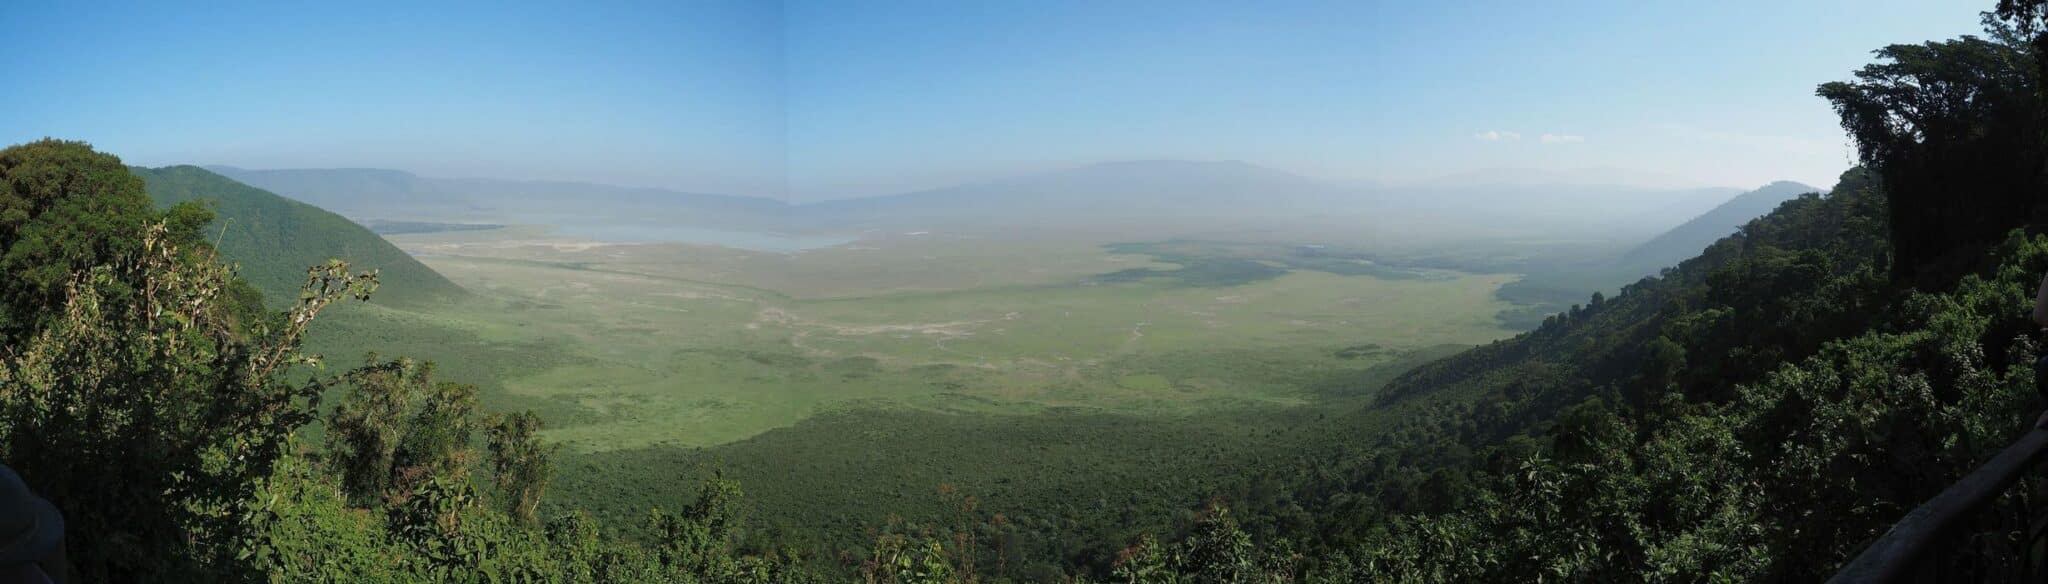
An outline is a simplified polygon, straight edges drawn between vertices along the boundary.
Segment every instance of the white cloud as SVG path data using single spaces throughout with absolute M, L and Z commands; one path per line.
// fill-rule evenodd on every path
M 1584 137 L 1580 135 L 1570 134 L 1546 134 L 1541 135 L 1539 139 L 1541 143 L 1549 144 L 1564 143 L 1579 143 L 1584 141 Z
M 1516 141 L 1522 137 L 1518 132 L 1506 131 L 1489 130 L 1475 135 L 1475 138 L 1484 141 Z

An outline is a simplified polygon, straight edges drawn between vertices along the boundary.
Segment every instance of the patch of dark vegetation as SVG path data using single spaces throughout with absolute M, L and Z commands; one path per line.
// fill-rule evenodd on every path
M 1319 271 L 1338 275 L 1355 276 L 1370 276 L 1383 279 L 1418 279 L 1426 277 L 1428 273 L 1418 267 L 1397 265 L 1380 256 L 1354 251 L 1334 250 L 1326 246 L 1292 246 L 1290 255 L 1275 259 L 1292 268 Z
M 628 537 L 653 537 L 645 529 L 646 507 L 675 499 L 672 490 L 647 485 L 691 484 L 706 476 L 723 476 L 744 484 L 762 534 L 805 543 L 820 563 L 871 549 L 873 536 L 857 526 L 888 524 L 893 516 L 908 525 L 959 518 L 960 508 L 941 495 L 941 487 L 974 497 L 986 513 L 1001 513 L 1005 520 L 980 536 L 1001 542 L 1009 581 L 1061 581 L 1089 573 L 1106 573 L 1120 551 L 1143 533 L 1179 533 L 1195 520 L 1187 509 L 1230 485 L 1262 461 L 1292 459 L 1320 412 L 1304 408 L 1257 407 L 1182 417 L 1126 416 L 1083 407 L 1049 407 L 1034 415 L 983 414 L 968 410 L 991 400 L 970 394 L 942 395 L 962 408 L 931 411 L 878 400 L 839 409 L 738 442 L 707 448 L 659 446 L 594 453 L 563 460 L 542 515 L 582 510 Z M 876 493 L 891 493 L 891 506 L 865 504 Z
M 1159 242 L 1110 243 L 1105 248 L 1113 253 L 1151 256 L 1155 261 L 1181 266 L 1173 269 L 1133 268 L 1090 277 L 1088 283 L 1117 283 L 1165 279 L 1187 286 L 1220 287 L 1241 285 L 1279 277 L 1296 270 L 1309 270 L 1345 276 L 1367 276 L 1385 279 L 1415 279 L 1429 276 L 1426 270 L 1393 263 L 1379 256 L 1361 251 L 1317 245 L 1298 245 L 1190 240 L 1170 240 Z
M 1363 369 L 1342 369 L 1315 373 L 1300 383 L 1309 393 L 1331 405 L 1338 405 L 1353 399 L 1374 396 L 1390 382 L 1402 373 L 1435 360 L 1451 356 L 1470 348 L 1464 345 L 1447 344 L 1407 350 L 1392 349 L 1370 344 L 1344 348 L 1335 353 L 1341 358 L 1363 358 L 1343 356 L 1355 349 L 1366 349 L 1374 357 L 1386 360 Z
M 957 406 L 969 405 L 990 406 L 1015 406 L 1015 402 L 1008 402 L 977 394 L 956 392 L 940 392 L 932 396 L 941 400 L 940 409 L 947 411 L 970 411 Z
M 920 375 L 943 376 L 949 375 L 957 371 L 960 367 L 950 364 L 938 363 L 940 364 L 926 364 L 913 367 L 909 371 Z
M 739 404 L 721 399 L 714 399 L 708 398 L 694 401 L 690 404 L 694 409 L 703 410 L 718 411 L 738 408 Z
M 1171 279 L 1188 286 L 1216 287 L 1233 286 L 1279 277 L 1289 271 L 1256 261 L 1226 258 L 1167 258 L 1161 257 L 1160 261 L 1182 265 L 1179 269 L 1133 268 L 1096 276 L 1090 280 L 1099 283 L 1112 283 L 1133 282 L 1154 279 Z
M 800 356 L 782 353 L 747 351 L 743 353 L 749 361 L 768 366 L 781 368 L 796 369 L 807 367 L 811 364 L 810 360 Z
M 1357 359 L 1382 355 L 1389 351 L 1384 347 L 1378 344 L 1368 343 L 1343 348 L 1335 352 L 1334 356 L 1341 359 Z
M 857 356 L 838 359 L 824 364 L 822 368 L 825 372 L 838 375 L 843 379 L 849 380 L 867 378 L 881 371 L 880 362 L 875 358 L 863 356 Z

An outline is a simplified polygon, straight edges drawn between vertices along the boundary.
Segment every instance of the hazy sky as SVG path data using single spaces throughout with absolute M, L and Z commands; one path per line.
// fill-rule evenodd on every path
M 136 164 L 225 164 L 257 168 L 366 166 L 405 169 L 427 175 L 562 179 L 810 199 L 882 193 L 1105 160 L 1167 158 L 1236 159 L 1326 178 L 1406 180 L 1485 167 L 1575 168 L 1605 166 L 1660 173 L 1703 184 L 1752 186 L 1783 178 L 1826 186 L 1851 154 L 1815 84 L 1845 78 L 1879 46 L 1972 34 L 1986 2 L 1873 0 L 1670 2 L 1094 2 L 699 2 L 434 5 L 269 3 L 186 7 L 14 1 L 0 12 L 0 142 L 50 136 L 85 139 Z

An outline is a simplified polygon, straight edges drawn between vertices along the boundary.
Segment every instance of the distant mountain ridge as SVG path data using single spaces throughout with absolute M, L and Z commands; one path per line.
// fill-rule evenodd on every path
M 1488 185 L 1443 182 L 1421 185 L 1387 185 L 1319 180 L 1240 161 L 1143 160 L 1105 163 L 899 194 L 794 204 L 765 197 L 719 195 L 569 182 L 425 178 L 398 171 L 371 169 L 251 170 L 214 166 L 225 175 L 361 220 L 480 221 L 499 223 L 672 225 L 792 233 L 857 233 L 875 231 L 969 231 L 995 234 L 1025 230 L 1089 230 L 1145 237 L 1266 230 L 1286 233 L 1289 226 L 1313 225 L 1327 233 L 1375 233 L 1386 239 L 1595 236 L 1620 242 L 1646 239 L 1714 207 L 1740 191 L 1726 188 L 1671 189 L 1537 180 Z
M 1019 224 L 1029 221 L 1058 221 L 1070 224 L 1123 223 L 1152 219 L 1239 222 L 1251 219 L 1293 218 L 1334 211 L 1356 211 L 1366 208 L 1368 191 L 1336 185 L 1243 162 L 1154 160 L 1101 163 L 1070 169 L 885 196 L 828 200 L 791 207 L 795 223 L 805 228 L 860 227 L 924 228 L 990 220 Z
M 1720 204 L 1672 228 L 1616 254 L 1527 268 L 1524 277 L 1501 287 L 1499 297 L 1524 308 L 1505 312 L 1502 316 L 1515 315 L 1512 324 L 1518 327 L 1534 326 L 1543 315 L 1556 312 L 1582 301 L 1595 291 L 1610 292 L 1648 276 L 1655 275 L 1701 253 L 1715 242 L 1735 234 L 1742 226 L 1771 213 L 1783 204 L 1820 189 L 1790 181 L 1778 181 L 1727 199 Z
M 1617 262 L 1625 269 L 1648 275 L 1697 255 L 1715 242 L 1732 234 L 1743 225 L 1774 210 L 1785 202 L 1807 193 L 1820 193 L 1822 189 L 1791 181 L 1777 181 L 1737 196 L 1686 222 L 1637 246 L 1624 254 Z
M 356 219 L 413 220 L 478 220 L 534 222 L 567 214 L 583 215 L 643 206 L 652 202 L 688 209 L 708 220 L 747 222 L 759 215 L 779 215 L 787 205 L 779 200 L 757 197 L 707 194 L 560 181 L 530 181 L 474 178 L 429 178 L 398 170 L 358 168 L 252 170 L 227 166 L 208 166 L 209 171 Z M 640 213 L 629 212 L 603 219 L 639 219 Z
M 1562 185 L 1627 187 L 1648 189 L 1679 190 L 1708 186 L 1695 181 L 1660 173 L 1608 166 L 1566 169 L 1545 169 L 1521 167 L 1494 167 L 1477 169 L 1433 177 L 1416 182 L 1412 186 L 1458 187 L 1485 186 L 1555 186 Z
M 174 166 L 159 168 L 131 167 L 130 171 L 144 179 L 148 194 L 161 207 L 194 200 L 206 202 L 217 214 L 209 233 L 219 238 L 219 249 L 223 257 L 239 265 L 241 276 L 262 291 L 273 307 L 296 298 L 308 267 L 335 258 L 350 261 L 354 269 L 379 271 L 381 287 L 371 302 L 396 306 L 413 306 L 466 296 L 467 292 L 368 229 L 324 209 L 259 189 L 195 166 Z
M 475 214 L 485 209 L 465 197 L 429 188 L 419 177 L 403 171 L 371 168 L 296 169 L 288 170 L 251 170 L 225 166 L 206 166 L 205 170 L 352 218 L 374 217 L 380 212 L 399 210 L 429 218 Z

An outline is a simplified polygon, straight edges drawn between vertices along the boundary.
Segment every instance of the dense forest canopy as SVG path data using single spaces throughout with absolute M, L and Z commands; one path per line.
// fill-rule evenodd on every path
M 994 582 L 1057 579 L 1130 582 L 1661 580 L 1810 580 L 1824 578 L 1905 513 L 2013 440 L 2042 407 L 2032 365 L 2043 349 L 2025 314 L 2048 260 L 2048 100 L 2043 100 L 2048 2 L 2005 0 L 1986 18 L 1987 36 L 1887 47 L 1851 80 L 1820 85 L 1863 159 L 1825 194 L 1800 195 L 1673 268 L 1549 317 L 1534 331 L 1419 366 L 1388 383 L 1354 412 L 1309 423 L 1295 456 L 1259 461 L 1240 483 L 1187 506 L 1192 519 L 1179 529 L 1092 544 L 1115 553 L 1070 559 L 1055 573 L 1028 573 L 1010 560 L 1008 519 L 949 486 L 931 495 L 954 512 L 950 523 L 877 525 L 864 549 L 818 549 L 763 528 L 749 518 L 742 484 L 718 476 L 629 529 L 577 512 L 541 514 L 559 454 L 540 439 L 541 420 L 530 412 L 486 412 L 474 385 L 436 378 L 433 364 L 374 355 L 347 369 L 301 351 L 301 338 L 330 304 L 371 298 L 381 279 L 335 259 L 306 266 L 295 295 L 267 299 L 221 260 L 206 234 L 214 214 L 196 203 L 157 208 L 129 167 L 83 143 L 46 140 L 0 149 L 0 455 L 67 515 L 69 559 L 80 581 Z M 2006 579 L 2024 559 L 2039 494 L 2031 486 L 2002 495 L 1940 559 L 1945 573 L 1973 579 Z M 1361 419 L 1393 411 L 1397 430 L 1360 439 Z
M 1877 51 L 1882 62 L 1863 67 L 1854 82 L 1825 83 L 1818 93 L 1833 103 L 1865 163 L 1881 176 L 1891 195 L 1895 277 L 1926 283 L 1948 281 L 1971 268 L 1981 268 L 1982 251 L 2005 229 L 2040 223 L 2048 209 L 2041 195 L 2042 178 L 2048 171 L 2048 148 L 2041 137 L 2048 131 L 2048 102 L 2042 101 L 2036 52 L 2013 26 L 1987 17 L 1992 39 L 1971 37 L 1919 45 L 1896 45 Z M 1969 196 L 1953 196 L 1957 189 L 1968 189 Z

